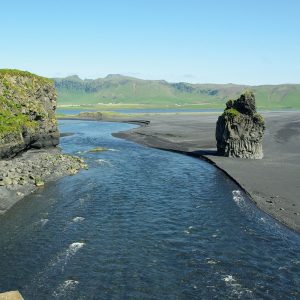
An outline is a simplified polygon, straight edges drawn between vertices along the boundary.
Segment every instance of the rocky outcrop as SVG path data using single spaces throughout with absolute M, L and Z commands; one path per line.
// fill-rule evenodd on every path
M 263 157 L 262 140 L 265 128 L 264 119 L 256 110 L 255 97 L 252 92 L 245 92 L 236 101 L 230 100 L 226 103 L 226 108 L 221 116 L 219 116 L 216 126 L 216 136 L 218 153 L 223 156 L 256 159 L 260 159 Z
M 20 293 L 17 291 L 12 291 L 10 292 L 0 293 L 0 300 L 24 300 Z
M 27 72 L 16 70 L 0 70 L 0 158 L 10 158 L 25 150 L 32 148 L 39 148 L 55 146 L 59 144 L 59 134 L 56 122 L 55 114 L 56 102 L 56 95 L 54 83 L 50 80 Z
M 59 142 L 59 134 L 55 117 L 56 99 L 56 94 L 53 82 L 48 79 L 34 75 L 30 73 L 16 70 L 0 70 L 0 214 L 5 213 L 11 206 L 24 197 L 37 189 L 42 187 L 46 182 L 57 179 L 66 175 L 75 175 L 80 169 L 88 167 L 81 158 L 63 154 L 57 146 Z

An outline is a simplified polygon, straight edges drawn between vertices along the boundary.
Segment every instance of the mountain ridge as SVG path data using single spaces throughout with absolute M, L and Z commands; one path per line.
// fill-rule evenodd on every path
M 194 84 L 186 82 L 168 82 L 164 80 L 148 80 L 117 74 L 108 74 L 107 77 L 94 79 L 81 79 L 78 75 L 74 75 L 63 78 L 53 78 L 58 94 L 58 100 L 59 104 L 72 104 L 76 105 L 81 104 L 95 105 L 105 103 L 114 103 L 156 105 L 200 105 L 210 107 L 220 107 L 231 98 L 235 98 L 246 90 L 250 90 L 255 93 L 258 107 L 267 109 L 274 108 L 300 108 L 300 84 L 258 85 L 241 85 L 232 83 L 222 84 L 207 83 L 203 84 Z

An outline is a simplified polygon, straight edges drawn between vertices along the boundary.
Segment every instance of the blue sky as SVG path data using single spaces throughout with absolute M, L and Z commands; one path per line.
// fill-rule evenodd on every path
M 164 79 L 171 81 L 226 83 L 259 84 L 300 83 L 300 0 L 242 0 L 238 1 L 206 0 L 71 0 L 11 0 L 0 2 L 0 20 L 1 32 L 0 55 L 0 68 L 16 68 L 30 71 L 47 77 L 60 77 L 76 74 L 83 78 L 95 78 L 117 73 L 148 79 Z

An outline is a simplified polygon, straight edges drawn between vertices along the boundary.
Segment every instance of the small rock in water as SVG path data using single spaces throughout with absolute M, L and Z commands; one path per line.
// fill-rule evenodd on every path
M 88 152 L 93 153 L 106 151 L 109 149 L 102 147 L 96 147 L 94 148 L 89 150 Z
M 74 168 L 73 168 L 69 170 L 70 175 L 74 175 L 78 173 L 79 170 L 78 170 Z
M 43 180 L 39 178 L 35 178 L 35 185 L 38 187 L 43 187 L 45 183 L 44 182 Z

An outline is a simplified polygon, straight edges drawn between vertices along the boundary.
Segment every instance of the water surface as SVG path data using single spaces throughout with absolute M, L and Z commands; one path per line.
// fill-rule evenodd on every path
M 176 108 L 172 108 L 152 109 L 115 109 L 111 108 L 107 111 L 119 112 L 118 113 L 130 114 L 143 113 L 143 114 L 148 113 L 181 113 L 186 112 L 184 113 L 203 112 L 218 112 L 222 113 L 224 111 L 221 109 L 194 109 Z M 65 109 L 59 108 L 58 110 L 57 108 L 57 113 L 69 115 L 79 114 L 81 112 L 93 112 L 98 111 L 100 110 L 95 110 L 79 109 L 81 108 L 75 109 Z M 102 109 L 101 109 L 100 111 L 106 111 Z
M 300 273 L 300 239 L 298 235 L 288 230 L 254 207 L 237 186 L 214 167 L 203 161 L 175 153 L 148 148 L 126 141 L 112 137 L 110 133 L 135 127 L 127 124 L 74 121 L 60 121 L 61 132 L 74 132 L 74 135 L 62 138 L 61 145 L 65 152 L 83 156 L 89 165 L 89 170 L 81 171 L 78 175 L 64 178 L 52 183 L 20 202 L 6 214 L 0 217 L 0 291 L 19 289 L 26 300 L 47 299 L 269 299 L 299 299 Z M 89 154 L 89 149 L 97 146 L 106 147 L 108 151 Z

